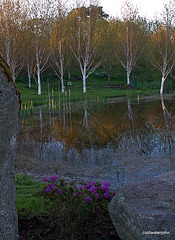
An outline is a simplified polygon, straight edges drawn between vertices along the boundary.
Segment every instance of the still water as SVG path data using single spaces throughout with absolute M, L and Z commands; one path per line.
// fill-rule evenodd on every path
M 65 101 L 61 106 L 53 103 L 49 106 L 42 106 L 34 108 L 24 108 L 21 112 L 21 126 L 18 141 L 16 167 L 16 172 L 24 172 L 37 179 L 41 179 L 52 174 L 56 174 L 68 180 L 75 180 L 78 182 L 82 180 L 90 181 L 97 180 L 101 182 L 106 180 L 110 181 L 112 189 L 118 189 L 124 185 L 134 182 L 143 180 L 170 171 L 175 170 L 175 96 L 167 99 L 160 98 L 156 100 L 145 98 L 126 99 L 122 101 L 117 100 L 112 102 L 103 100 L 89 101 L 76 103 L 72 103 Z

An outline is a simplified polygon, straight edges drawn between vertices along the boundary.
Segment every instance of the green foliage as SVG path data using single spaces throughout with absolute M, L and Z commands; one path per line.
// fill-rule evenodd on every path
M 34 181 L 25 174 L 18 174 L 15 176 L 16 188 L 16 206 L 17 210 L 22 212 L 22 209 L 32 210 L 33 211 L 37 211 L 38 208 L 43 209 L 43 203 L 39 197 L 38 196 L 38 191 L 40 191 L 43 186 L 43 184 L 42 183 L 38 183 Z
M 16 201 L 19 219 L 19 225 L 20 239 L 54 239 L 58 238 L 65 239 L 111 239 L 112 233 L 117 236 L 108 211 L 108 204 L 115 194 L 109 190 L 110 183 L 106 181 L 102 184 L 96 182 L 84 183 L 83 181 L 79 187 L 75 186 L 74 182 L 68 183 L 54 175 L 50 179 L 44 178 L 45 185 L 35 182 L 26 175 L 16 175 L 15 179 L 17 187 L 17 203 Z M 31 227 L 26 225 L 26 220 Z M 108 229 L 104 228 L 108 225 Z

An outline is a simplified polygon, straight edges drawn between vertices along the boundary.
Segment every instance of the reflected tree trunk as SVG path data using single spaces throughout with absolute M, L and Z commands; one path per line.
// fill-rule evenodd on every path
M 133 111 L 131 107 L 131 103 L 129 98 L 128 97 L 127 106 L 127 111 L 118 126 L 117 126 L 114 128 L 118 130 L 117 131 L 113 131 L 116 136 L 117 136 L 116 141 L 116 145 L 117 143 L 119 147 L 121 144 L 121 149 L 123 148 L 124 150 L 133 151 L 137 151 L 137 150 L 142 148 L 142 140 L 141 138 L 142 134 L 140 134 L 140 130 L 141 128 L 144 129 L 144 127 L 141 122 L 137 117 Z
M 169 148 L 170 154 L 172 151 L 172 147 L 174 140 L 174 138 L 173 140 L 170 134 L 169 136 L 169 132 L 171 132 L 171 131 L 174 127 L 174 119 L 171 114 L 172 113 L 169 113 L 165 105 L 163 97 L 163 94 L 161 94 L 161 102 L 163 113 L 164 119 L 165 129 L 167 132 L 168 133 L 164 136 L 165 140 L 164 138 L 165 143 L 164 143 L 166 146 L 166 141 Z
M 83 149 L 86 144 L 89 145 L 90 143 L 91 147 L 92 149 L 93 147 L 93 145 L 98 143 L 99 146 L 105 145 L 109 142 L 113 141 L 111 132 L 106 129 L 103 125 L 97 118 L 93 116 L 88 112 L 87 103 L 85 100 L 84 105 L 84 116 L 81 130 L 75 142 L 75 144 L 81 144 Z
M 63 149 L 64 159 L 66 159 L 66 111 L 65 106 L 66 108 L 65 103 L 65 99 L 63 96 Z
M 169 113 L 164 103 L 163 94 L 161 94 L 161 102 L 163 113 L 165 125 L 165 128 L 168 132 L 173 126 L 173 124 L 174 120 L 171 115 L 171 113 Z
M 42 144 L 43 146 L 43 124 L 42 113 L 42 109 L 40 105 L 39 109 L 39 113 L 40 125 L 40 138 L 39 142 L 40 140 L 39 149 L 39 154 L 40 166 L 42 170 L 42 163 L 43 149 Z

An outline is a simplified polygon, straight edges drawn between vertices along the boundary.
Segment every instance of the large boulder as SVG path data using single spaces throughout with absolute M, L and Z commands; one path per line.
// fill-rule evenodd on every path
M 19 129 L 19 119 L 20 103 L 20 99 L 19 94 L 15 85 L 12 80 L 11 73 L 9 68 L 0 56 L 0 240 L 15 240 L 18 238 L 18 234 L 17 213 L 15 205 L 15 197 L 16 199 L 14 168 L 15 154 L 16 144 L 16 140 Z
M 136 183 L 126 186 L 119 191 L 116 195 L 111 202 L 109 206 L 109 212 L 117 232 L 121 239 L 122 240 L 175 240 L 175 171 L 173 171 L 150 179 L 145 181 Z

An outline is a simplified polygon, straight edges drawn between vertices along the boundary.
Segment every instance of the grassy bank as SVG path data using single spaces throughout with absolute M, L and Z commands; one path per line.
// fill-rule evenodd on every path
M 20 240 L 39 239 L 51 240 L 56 239 L 82 239 L 105 239 L 103 240 L 111 239 L 120 240 L 110 218 L 108 210 L 108 206 L 115 193 L 110 191 L 110 183 L 106 181 L 102 184 L 95 182 L 86 183 L 82 182 L 79 187 L 75 186 L 73 182 L 68 184 L 57 176 L 51 176 L 49 179 L 45 178 L 43 183 L 39 183 L 35 182 L 26 175 L 16 175 L 15 179 L 16 181 L 16 189 L 17 193 L 16 200 L 16 205 L 18 213 L 19 225 L 19 232 Z
M 42 95 L 38 97 L 37 90 L 37 85 L 33 82 L 30 90 L 28 87 L 27 79 L 21 81 L 17 81 L 17 85 L 19 90 L 21 94 L 22 101 L 24 105 L 32 101 L 33 106 L 44 104 L 49 104 L 49 93 L 50 95 L 50 99 L 53 103 L 58 102 L 63 100 L 61 99 L 70 99 L 70 101 L 76 101 L 95 98 L 100 98 L 98 99 L 107 98 L 113 98 L 117 97 L 128 96 L 132 97 L 140 95 L 150 95 L 159 93 L 159 82 L 138 82 L 138 88 L 136 89 L 121 90 L 119 87 L 125 83 L 124 79 L 120 80 L 113 78 L 111 79 L 109 87 L 107 85 L 107 78 L 100 78 L 94 75 L 87 81 L 87 92 L 85 95 L 82 91 L 82 81 L 78 80 L 72 80 L 72 87 L 67 86 L 63 95 L 61 90 L 58 86 L 58 81 L 52 78 L 49 82 L 49 91 L 48 88 L 48 81 L 42 81 Z

